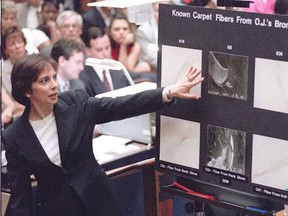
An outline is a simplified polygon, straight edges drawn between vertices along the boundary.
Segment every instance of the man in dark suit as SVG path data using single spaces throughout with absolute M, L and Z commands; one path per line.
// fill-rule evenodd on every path
M 107 27 L 106 25 L 103 17 L 99 11 L 97 7 L 90 7 L 92 8 L 86 11 L 82 14 L 83 24 L 83 31 L 81 36 L 84 41 L 85 39 L 86 35 L 87 37 L 87 32 L 90 27 L 98 27 L 103 30 Z
M 101 29 L 101 30 L 105 30 L 106 28 L 110 26 L 110 23 L 113 15 L 118 12 L 121 12 L 121 9 L 118 9 L 110 7 L 94 7 L 94 6 L 82 13 L 83 24 L 83 28 L 82 39 L 85 40 L 84 38 L 86 37 L 88 29 L 91 27 L 97 27 Z M 97 2 L 102 0 L 95 0 L 91 2 Z
M 92 96 L 112 90 L 117 89 L 131 85 L 122 70 L 110 70 L 95 66 L 95 67 L 90 66 L 86 65 L 83 71 L 80 75 L 80 79 L 84 82 L 86 90 L 90 96 Z M 88 57 L 100 59 L 111 59 L 111 43 L 108 35 L 104 31 L 96 27 L 92 27 L 87 31 L 87 35 L 85 41 L 86 49 L 86 53 Z
M 84 58 L 85 46 L 81 43 L 75 40 L 65 39 L 59 39 L 54 45 L 51 52 L 51 56 L 58 64 L 58 72 L 57 76 L 58 88 L 58 92 L 62 92 L 67 90 L 80 89 L 78 88 L 85 89 L 85 85 L 81 79 L 79 79 L 79 73 L 83 70 L 84 66 Z

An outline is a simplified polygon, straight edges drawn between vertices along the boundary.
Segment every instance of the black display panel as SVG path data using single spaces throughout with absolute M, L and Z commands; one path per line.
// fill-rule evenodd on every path
M 203 83 L 192 90 L 202 96 L 198 101 L 177 99 L 175 103 L 168 109 L 157 113 L 156 132 L 157 153 L 156 166 L 159 171 L 171 173 L 177 177 L 182 177 L 215 186 L 242 192 L 277 202 L 288 204 L 288 39 L 288 16 L 248 13 L 236 11 L 172 5 L 160 5 L 159 18 L 159 33 L 158 42 L 159 46 L 158 65 L 158 86 L 166 86 L 174 83 L 182 77 L 191 65 L 202 70 L 202 75 L 205 79 Z

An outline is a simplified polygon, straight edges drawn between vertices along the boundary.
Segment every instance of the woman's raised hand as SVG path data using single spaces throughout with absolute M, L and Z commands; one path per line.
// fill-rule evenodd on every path
M 204 79 L 203 77 L 196 79 L 201 73 L 201 70 L 196 70 L 198 69 L 191 66 L 188 71 L 182 79 L 170 87 L 169 92 L 168 90 L 167 97 L 169 98 L 178 97 L 176 98 L 191 99 L 199 99 L 199 96 L 192 92 L 191 91 L 192 88 L 202 82 Z

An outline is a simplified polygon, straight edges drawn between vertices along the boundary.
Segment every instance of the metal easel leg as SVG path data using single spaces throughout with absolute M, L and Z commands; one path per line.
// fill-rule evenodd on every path
M 195 203 L 195 216 L 204 216 L 204 203 L 197 201 L 195 201 L 194 205 Z

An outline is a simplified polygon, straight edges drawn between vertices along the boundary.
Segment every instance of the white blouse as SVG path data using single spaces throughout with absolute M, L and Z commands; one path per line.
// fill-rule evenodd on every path
M 56 165 L 61 167 L 61 162 L 59 146 L 58 136 L 55 118 L 55 116 L 53 112 L 45 118 L 41 120 L 33 121 L 28 120 L 32 126 L 37 137 L 45 151 L 52 163 Z

